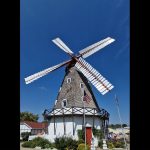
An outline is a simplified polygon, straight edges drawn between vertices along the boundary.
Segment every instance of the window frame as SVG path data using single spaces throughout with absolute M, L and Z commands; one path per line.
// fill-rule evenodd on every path
M 84 84 L 83 84 L 81 81 L 80 86 L 81 89 L 84 88 Z M 81 86 L 82 84 L 83 86 L 83 87 Z
M 67 83 L 70 83 L 71 83 L 71 78 L 67 78 Z M 69 81 L 70 81 L 70 82 L 69 82 Z
M 62 102 L 62 108 L 66 108 L 67 104 L 67 99 L 63 99 Z M 66 102 L 66 105 L 64 107 L 64 102 Z

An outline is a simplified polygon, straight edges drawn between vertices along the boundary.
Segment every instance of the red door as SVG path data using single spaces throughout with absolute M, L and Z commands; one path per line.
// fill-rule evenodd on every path
M 86 141 L 89 146 L 91 146 L 92 134 L 92 128 L 90 127 L 86 127 Z

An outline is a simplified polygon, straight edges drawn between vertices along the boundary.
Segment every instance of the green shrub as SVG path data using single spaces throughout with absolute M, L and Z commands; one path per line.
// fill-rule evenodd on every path
M 59 137 L 55 138 L 55 147 L 60 150 L 66 150 L 66 148 L 70 150 L 71 149 L 76 150 L 78 145 L 78 143 L 75 139 L 74 141 L 71 137 L 65 137 L 63 136 L 61 137 L 57 138 Z
M 116 149 L 117 148 L 124 148 L 124 142 L 120 141 L 117 141 L 113 143 Z
M 98 138 L 99 139 L 100 139 L 104 138 L 104 134 L 102 130 L 100 129 L 93 128 L 92 131 L 94 136 Z
M 36 146 L 34 142 L 32 141 L 27 141 L 23 143 L 22 146 L 22 147 L 31 148 L 35 148 Z
M 31 132 L 22 132 L 21 135 L 23 141 L 28 141 L 29 135 L 31 135 Z
M 112 149 L 116 147 L 114 145 L 113 142 L 109 141 L 111 142 L 107 142 L 107 145 L 109 149 Z
M 50 148 L 50 144 L 45 144 L 44 148 Z
M 79 141 L 81 139 L 85 140 L 84 139 L 85 137 L 84 136 L 84 131 L 82 129 L 78 129 L 77 132 Z
M 41 147 L 42 149 L 47 148 L 48 148 L 52 147 L 52 143 L 51 143 L 46 139 L 40 138 L 42 137 L 36 137 L 38 138 L 34 138 L 32 141 L 28 141 L 21 145 L 24 147 L 35 148 L 37 146 Z
M 124 141 L 120 140 L 114 141 L 115 140 L 111 141 L 107 141 L 108 148 L 112 149 L 113 148 L 124 148 L 125 144 L 124 146 Z
M 35 146 L 39 146 L 43 149 L 47 147 L 44 146 L 51 147 L 53 145 L 46 139 L 40 137 L 36 137 L 38 138 L 34 138 L 32 141 L 37 145 Z
M 78 141 L 78 145 L 85 142 L 84 141 L 83 139 L 79 139 Z
M 64 150 L 67 146 L 65 142 L 65 139 L 63 138 L 55 138 L 55 146 L 57 149 L 61 149 Z
M 79 144 L 77 150 L 85 150 L 85 144 L 83 143 L 81 144 Z M 90 149 L 89 145 L 86 145 L 86 150 L 90 150 Z
M 98 145 L 101 149 L 103 146 L 103 141 L 101 140 L 98 141 Z

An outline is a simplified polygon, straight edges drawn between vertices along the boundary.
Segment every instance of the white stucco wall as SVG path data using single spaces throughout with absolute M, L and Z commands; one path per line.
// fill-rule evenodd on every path
M 20 136 L 22 132 L 31 132 L 31 128 L 25 124 L 20 124 Z
M 78 138 L 77 130 L 80 129 L 82 129 L 83 120 L 83 116 L 77 116 L 75 117 L 74 115 L 74 123 L 72 121 L 72 116 L 65 116 L 66 133 L 66 136 L 71 136 L 72 138 L 77 140 Z M 56 117 L 55 119 L 55 123 L 56 135 L 54 135 L 54 122 L 53 118 L 50 120 L 48 128 L 48 135 L 45 135 L 45 139 L 46 138 L 51 141 L 54 142 L 54 140 L 56 137 L 63 136 L 64 134 L 64 130 L 63 117 Z M 92 128 L 93 124 L 93 117 L 89 116 L 86 116 L 85 120 L 86 124 L 86 126 L 91 126 Z M 101 120 L 97 117 L 95 115 L 95 120 L 94 124 L 96 129 L 100 129 L 101 127 Z M 95 137 L 95 142 L 94 142 L 97 147 L 98 142 L 96 138 Z M 73 124 L 74 124 L 75 134 L 74 136 L 73 134 Z

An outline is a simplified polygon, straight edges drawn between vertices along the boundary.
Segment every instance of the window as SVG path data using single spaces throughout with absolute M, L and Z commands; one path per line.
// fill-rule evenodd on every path
M 57 102 L 57 101 L 56 99 L 55 102 L 55 106 Z
M 61 91 L 61 87 L 60 86 L 59 93 Z
M 35 129 L 32 129 L 31 132 L 32 135 L 35 135 L 36 133 Z
M 67 78 L 67 83 L 71 83 L 71 78 Z
M 62 102 L 62 106 L 64 109 L 67 105 L 67 100 L 65 98 Z
M 84 84 L 82 83 L 80 83 L 80 88 L 84 88 Z

